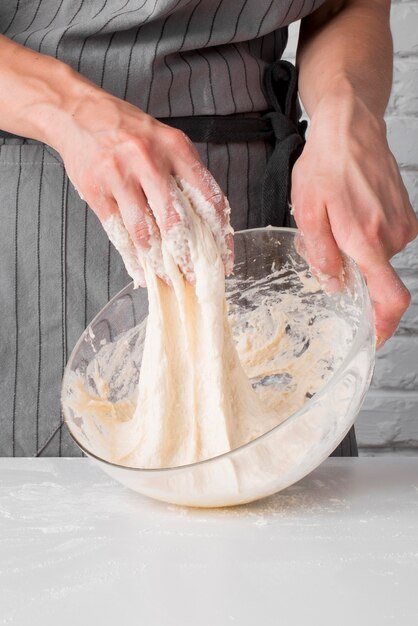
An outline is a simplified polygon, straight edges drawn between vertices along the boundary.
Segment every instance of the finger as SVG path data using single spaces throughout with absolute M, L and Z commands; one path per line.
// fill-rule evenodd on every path
M 139 183 L 145 198 L 145 202 L 151 211 L 155 221 L 161 234 L 168 233 L 181 219 L 179 212 L 174 205 L 172 196 L 173 191 L 176 187 L 172 178 L 168 173 L 159 171 L 156 166 L 151 166 L 145 167 L 141 160 L 136 163 L 132 164 L 133 170 L 139 172 Z
M 118 190 L 115 196 L 122 218 L 134 244 L 140 251 L 149 249 L 154 238 L 160 240 L 160 233 L 152 213 L 149 207 L 144 194 L 140 187 L 139 181 L 127 187 L 125 186 L 123 190 Z
M 190 256 L 188 244 L 187 225 L 183 211 L 179 212 L 176 206 L 174 191 L 178 189 L 168 173 L 151 159 L 141 159 L 133 157 L 130 163 L 130 171 L 138 173 L 139 185 L 144 198 L 142 200 L 151 212 L 151 216 L 158 229 L 161 243 L 161 252 L 165 266 L 168 259 L 164 260 L 164 249 L 167 248 L 173 260 L 183 273 L 189 280 L 192 276 L 190 265 Z M 119 203 L 128 205 L 132 203 L 121 189 L 126 186 L 126 180 L 124 186 L 117 184 Z M 141 228 L 140 238 L 142 243 L 146 237 L 144 223 Z M 156 241 L 151 233 L 150 241 Z M 164 279 L 169 283 L 168 277 L 164 275 Z M 147 215 L 145 207 L 142 215 Z M 150 226 L 149 220 L 145 217 L 148 226 Z M 131 196 L 136 194 L 136 191 L 131 192 Z M 157 267 L 157 273 L 161 274 Z
M 217 182 L 200 161 L 194 160 L 192 163 L 177 167 L 176 182 L 188 199 L 194 210 L 209 226 L 219 250 L 225 269 L 226 275 L 232 274 L 234 255 L 233 240 L 233 230 L 230 223 L 230 217 L 231 209 L 228 201 Z
M 310 266 L 311 271 L 317 278 L 321 284 L 328 293 L 334 293 L 342 289 L 343 277 L 343 262 L 341 253 L 335 240 L 332 232 L 331 227 L 325 207 L 315 211 L 310 207 L 306 209 L 299 208 L 296 212 L 298 224 L 301 232 L 298 239 L 295 243 L 298 252 L 305 257 Z
M 155 176 L 151 180 L 147 177 L 141 180 L 144 192 L 159 229 L 163 245 L 163 256 L 166 249 L 187 280 L 194 283 L 194 274 L 190 251 L 190 234 L 191 225 L 190 214 L 191 208 L 187 199 L 182 193 L 172 176 L 161 177 L 160 173 L 158 185 Z
M 374 307 L 374 311 L 377 348 L 380 348 L 394 333 L 399 323 L 402 316 L 408 307 L 410 303 L 411 296 L 408 290 L 387 260 L 383 258 L 378 258 L 371 255 L 358 263 L 365 277 L 369 291 Z
M 167 135 L 170 139 L 171 150 L 176 150 L 176 160 L 172 159 L 173 166 L 173 178 L 179 188 L 187 198 L 194 211 L 207 223 L 212 232 L 228 272 L 232 272 L 233 258 L 233 231 L 231 227 L 229 218 L 231 210 L 228 201 L 216 181 L 200 160 L 199 155 L 194 144 L 186 134 L 178 130 L 167 126 Z M 176 189 L 172 187 L 171 192 L 174 197 L 174 206 L 179 200 L 179 195 Z M 182 200 L 177 208 L 177 212 L 182 212 Z
M 140 286 L 145 287 L 145 278 L 143 269 L 139 260 L 135 246 L 126 228 L 119 212 L 117 204 L 115 200 L 110 200 L 107 209 L 102 213 L 101 222 L 103 227 L 109 239 L 120 254 L 124 263 L 126 269 L 128 273 L 134 281 L 134 288 Z
M 160 232 L 138 181 L 131 181 L 118 190 L 115 195 L 124 225 L 136 249 L 139 260 L 146 261 L 154 273 L 167 282 L 170 282 L 165 272 L 161 248 L 161 241 Z

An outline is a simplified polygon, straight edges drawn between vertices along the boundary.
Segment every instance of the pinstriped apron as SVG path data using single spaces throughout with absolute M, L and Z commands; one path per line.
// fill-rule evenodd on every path
M 116 251 L 112 248 L 96 216 L 79 197 L 66 176 L 60 156 L 48 146 L 22 138 L 0 138 L 0 303 L 0 363 L 1 371 L 0 456 L 75 456 L 82 455 L 61 424 L 59 400 L 62 372 L 70 351 L 87 324 L 103 305 L 130 280 Z M 0 5 L 0 32 L 26 46 L 62 60 L 116 96 L 127 100 L 156 117 L 232 115 L 265 111 L 269 108 L 262 82 L 266 67 L 281 56 L 287 41 L 287 25 L 316 9 L 324 0 L 59 0 L 35 0 L 28 2 L 14 0 Z M 247 228 L 259 204 L 260 184 L 272 148 L 264 141 L 195 142 L 201 158 L 229 197 L 232 208 L 232 222 L 235 229 Z

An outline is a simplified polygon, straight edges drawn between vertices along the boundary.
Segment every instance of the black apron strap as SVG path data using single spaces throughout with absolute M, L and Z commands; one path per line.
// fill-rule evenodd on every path
M 237 114 L 235 115 L 193 116 L 158 118 L 161 122 L 181 130 L 186 133 L 193 142 L 214 143 L 223 144 L 233 142 L 242 142 L 267 141 L 274 142 L 275 136 L 271 123 L 263 117 L 249 117 L 243 114 L 241 115 Z
M 273 110 L 265 115 L 263 119 L 270 120 L 275 136 L 275 143 L 273 152 L 268 162 L 262 185 L 261 218 L 260 226 L 296 226 L 290 212 L 291 182 L 291 174 L 293 166 L 303 149 L 305 142 L 305 134 L 307 123 L 300 120 L 302 113 L 298 98 L 297 85 L 297 73 L 295 67 L 289 62 L 279 60 L 267 67 L 264 77 L 264 83 L 267 99 Z

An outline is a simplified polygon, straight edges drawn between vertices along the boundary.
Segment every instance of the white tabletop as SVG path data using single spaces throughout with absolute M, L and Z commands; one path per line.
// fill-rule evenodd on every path
M 418 623 L 418 457 L 385 458 L 329 459 L 311 475 L 280 494 L 254 504 L 231 509 L 205 510 L 184 509 L 148 500 L 116 484 L 86 459 L 0 459 L 0 624 L 72 626 L 85 624 L 121 626 L 222 626 L 232 624 L 243 626 L 367 625 L 413 625 Z

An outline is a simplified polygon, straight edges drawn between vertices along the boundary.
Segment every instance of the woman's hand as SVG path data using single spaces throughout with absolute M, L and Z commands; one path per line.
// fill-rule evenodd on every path
M 180 268 L 188 279 L 194 279 L 188 250 L 187 219 L 181 205 L 189 199 L 195 209 L 209 225 L 223 257 L 226 273 L 231 273 L 233 260 L 231 229 L 229 225 L 229 205 L 221 190 L 209 172 L 203 165 L 194 146 L 184 133 L 161 123 L 132 105 L 92 86 L 86 88 L 72 108 L 68 123 L 62 125 L 54 146 L 62 156 L 68 176 L 80 194 L 98 216 L 110 238 L 121 253 L 129 272 L 138 284 L 145 284 L 139 259 L 145 257 L 154 270 L 164 279 L 160 244 L 162 236 L 169 246 Z
M 194 279 L 188 249 L 187 222 L 182 206 L 189 201 L 210 227 L 220 250 L 227 275 L 232 271 L 233 259 L 232 229 L 229 224 L 229 204 L 208 170 L 203 166 L 193 145 L 183 133 L 160 123 L 134 106 L 109 94 L 62 62 L 24 47 L 0 35 L 0 124 L 6 131 L 39 140 L 50 145 L 60 153 L 69 176 L 77 190 L 98 216 L 109 236 L 122 254 L 126 266 L 136 284 L 144 284 L 141 258 L 146 258 L 149 265 L 164 278 L 161 255 L 161 234 L 185 276 Z
M 302 234 L 307 258 L 314 273 L 333 291 L 339 288 L 342 269 L 340 249 L 355 259 L 366 279 L 374 305 L 377 342 L 378 348 L 393 334 L 410 301 L 410 294 L 388 261 L 418 235 L 418 221 L 411 205 L 395 160 L 388 147 L 384 121 L 375 117 L 360 99 L 351 93 L 347 94 L 339 93 L 321 100 L 315 109 L 305 149 L 293 168 L 292 183 L 292 202 L 294 215 Z

